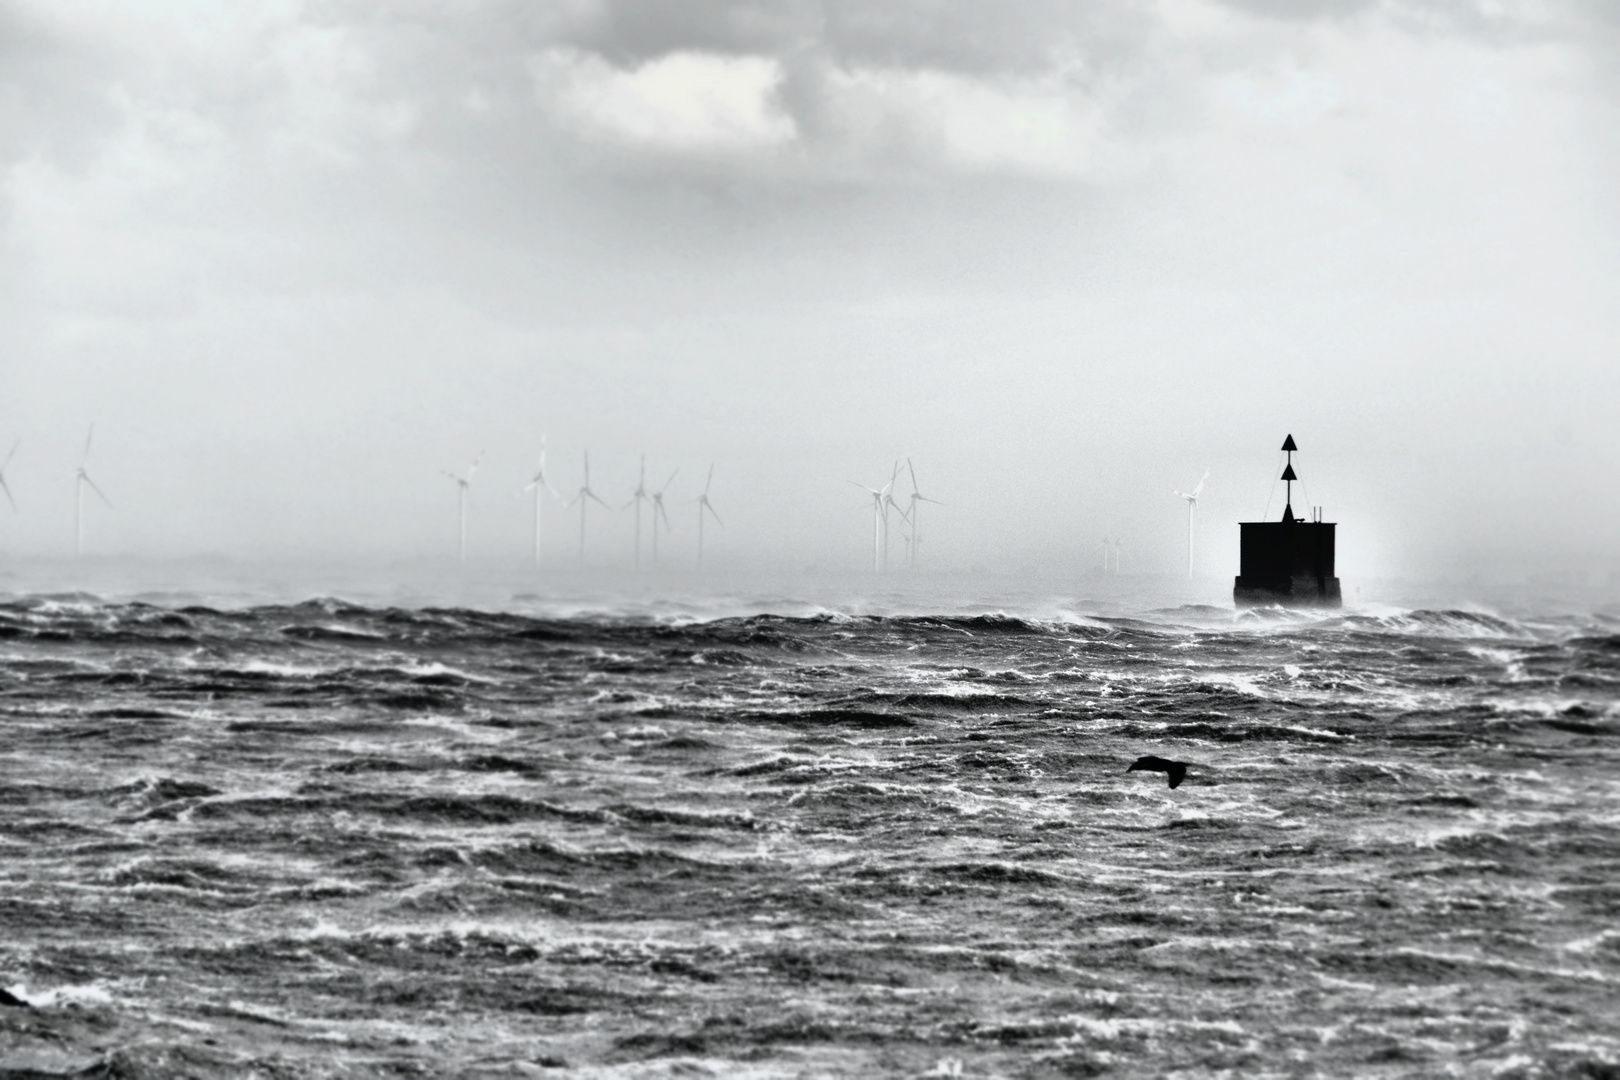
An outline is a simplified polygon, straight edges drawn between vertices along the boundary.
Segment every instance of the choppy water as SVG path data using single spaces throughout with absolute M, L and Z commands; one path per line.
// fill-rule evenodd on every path
M 1599 616 L 1520 619 L 1457 611 L 1242 616 L 1208 607 L 1040 622 L 1004 617 L 754 617 L 674 624 L 313 603 L 225 611 L 57 597 L 0 604 L 0 983 L 33 1006 L 0 1008 L 0 1069 L 131 1076 L 592 1075 L 1157 1075 L 1620 1076 L 1620 621 Z M 1144 752 L 1192 762 L 1183 786 L 1124 768 Z

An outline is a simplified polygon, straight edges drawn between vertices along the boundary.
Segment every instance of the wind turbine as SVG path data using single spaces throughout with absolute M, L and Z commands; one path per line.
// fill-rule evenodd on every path
M 1206 468 L 1205 472 L 1196 486 L 1190 494 L 1173 489 L 1173 494 L 1187 501 L 1188 511 L 1188 577 L 1190 581 L 1193 577 L 1194 533 L 1194 513 L 1202 488 L 1210 473 L 1210 469 Z
M 903 521 L 909 523 L 909 518 L 906 512 L 893 498 L 893 489 L 898 473 L 898 461 L 897 459 L 891 473 L 891 481 L 885 488 L 883 511 L 883 569 L 887 572 L 889 564 L 889 541 L 890 533 L 888 512 L 891 507 L 899 513 Z
M 78 558 L 82 552 L 83 492 L 86 484 L 109 506 L 112 507 L 111 502 L 89 476 L 86 470 L 87 462 L 93 436 L 93 423 L 89 428 L 81 463 L 76 472 L 76 537 L 75 554 Z
M 704 515 L 705 511 L 714 516 L 715 520 L 723 527 L 723 522 L 710 503 L 708 497 L 708 493 L 712 480 L 714 465 L 711 465 L 703 492 L 697 499 L 691 501 L 698 506 L 698 535 L 697 564 L 700 569 L 702 565 Z
M 642 454 L 638 484 L 630 502 L 626 504 L 627 510 L 632 504 L 636 511 L 634 568 L 639 572 L 640 568 L 642 503 L 653 503 L 653 497 L 645 488 L 645 455 Z M 656 535 L 656 509 L 653 522 Z
M 470 487 L 470 482 L 485 452 L 481 450 L 464 476 L 443 470 L 445 476 L 455 481 L 458 487 L 458 519 L 459 523 L 458 544 L 458 562 L 465 564 L 466 514 L 466 500 Z
M 943 503 L 920 494 L 915 475 L 915 471 L 910 458 L 908 456 L 907 463 L 913 490 L 909 500 L 909 511 L 903 511 L 910 525 L 911 539 L 909 550 L 909 564 L 911 569 L 915 569 L 917 547 L 921 540 L 918 519 L 918 504 L 924 502 L 944 505 Z
M 608 505 L 590 488 L 588 450 L 584 452 L 583 465 L 584 482 L 576 494 L 565 506 L 571 506 L 577 502 L 580 506 L 580 550 L 579 555 L 582 566 L 584 562 L 586 529 L 586 511 L 589 500 L 594 500 L 605 507 Z
M 679 471 L 678 466 L 671 474 L 664 486 L 651 494 L 652 507 L 652 544 L 653 562 L 655 569 L 659 562 L 659 518 L 663 519 L 665 528 L 670 528 L 670 522 L 662 498 Z
M 542 565 L 542 492 L 548 492 L 560 501 L 561 497 L 550 484 L 545 473 L 546 439 L 542 436 L 542 445 L 536 472 L 520 494 L 533 490 L 534 497 L 533 560 L 537 569 Z
M 887 510 L 889 505 L 894 505 L 891 494 L 898 465 L 896 462 L 896 467 L 890 481 L 880 489 L 875 489 L 855 481 L 847 481 L 867 492 L 873 497 L 874 527 L 874 573 L 881 573 L 884 568 L 887 528 Z
M 0 463 L 0 490 L 4 490 L 6 496 L 15 513 L 17 509 L 9 487 L 5 482 L 4 471 L 8 466 L 20 443 L 20 437 L 14 444 L 4 461 Z

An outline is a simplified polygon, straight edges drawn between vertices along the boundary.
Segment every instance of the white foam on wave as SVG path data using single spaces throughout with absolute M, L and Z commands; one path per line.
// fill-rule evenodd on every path
M 1560 948 L 1566 951 L 1583 954 L 1592 952 L 1603 947 L 1610 941 L 1620 940 L 1620 929 L 1611 928 L 1603 930 L 1592 936 L 1564 943 Z
M 1235 1020 L 1208 1021 L 1177 1018 L 1142 1018 L 1132 1017 L 1104 1018 L 1074 1013 L 1061 1017 L 1060 1022 L 1072 1027 L 1077 1038 L 1112 1042 L 1124 1037 L 1170 1035 L 1191 1032 L 1211 1032 L 1241 1037 L 1247 1034 L 1246 1029 Z
M 37 1008 L 49 1008 L 61 1005 L 112 1005 L 115 999 L 107 988 L 108 984 L 100 980 L 87 984 L 59 986 L 45 990 L 30 991 L 21 983 L 5 988 L 15 997 Z

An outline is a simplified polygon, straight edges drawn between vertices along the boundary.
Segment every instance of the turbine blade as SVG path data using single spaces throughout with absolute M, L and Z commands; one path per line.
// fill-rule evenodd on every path
M 11 492 L 2 475 L 0 475 L 0 490 L 4 491 L 7 499 L 14 511 L 16 511 L 17 507 Z
M 666 527 L 670 527 L 670 520 L 662 500 L 658 500 L 655 504 L 656 511 L 662 518 Z
M 912 464 L 911 460 L 908 456 L 906 460 L 914 493 L 920 490 L 917 484 L 914 468 Z
M 113 504 L 88 475 L 80 473 L 85 481 L 108 506 L 112 508 Z
M 705 485 L 704 490 L 704 495 L 707 496 L 711 484 L 715 466 L 712 463 L 711 465 Z
M 5 458 L 4 462 L 0 462 L 0 471 L 7 467 L 14 456 L 17 449 L 20 444 L 20 437 L 14 443 L 10 451 Z
M 590 498 L 594 500 L 606 508 L 611 509 L 611 507 L 603 500 L 593 492 L 588 491 L 584 493 Z
M 670 485 L 673 481 L 675 477 L 679 472 L 679 466 L 670 475 L 670 476 L 663 487 L 659 489 L 658 494 L 662 494 Z
M 721 526 L 724 527 L 723 521 L 718 514 L 709 503 L 705 500 L 702 505 L 702 508 L 708 511 Z
M 93 422 L 89 428 L 87 433 L 87 437 L 83 454 L 81 461 L 81 468 L 87 461 L 90 450 L 93 437 Z

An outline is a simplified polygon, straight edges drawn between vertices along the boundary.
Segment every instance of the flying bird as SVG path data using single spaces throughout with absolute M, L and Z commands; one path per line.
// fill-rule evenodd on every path
M 1138 758 L 1126 771 L 1150 771 L 1163 772 L 1168 775 L 1168 787 L 1174 789 L 1184 780 L 1188 767 L 1186 763 L 1165 759 L 1151 754 Z

